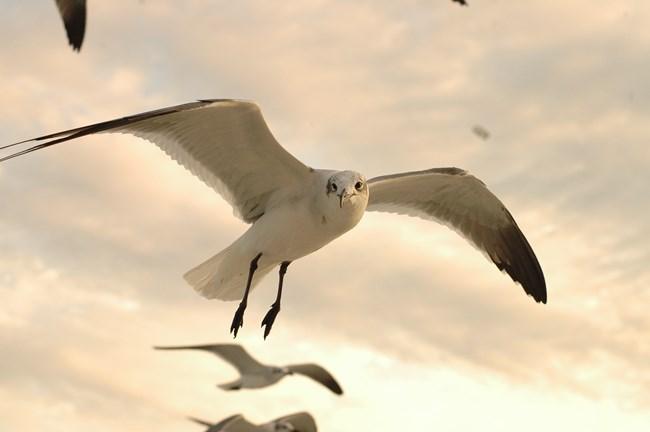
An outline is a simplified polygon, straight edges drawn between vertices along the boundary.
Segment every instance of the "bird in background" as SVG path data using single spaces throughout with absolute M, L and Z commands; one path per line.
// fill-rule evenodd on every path
M 184 274 L 185 280 L 203 297 L 227 301 L 241 299 L 229 329 L 235 338 L 242 325 L 250 291 L 271 271 L 279 267 L 279 278 L 276 298 L 261 323 L 266 339 L 280 310 L 284 277 L 291 262 L 318 250 L 357 225 L 366 211 L 381 211 L 415 216 L 447 225 L 466 239 L 538 302 L 546 303 L 547 297 L 544 275 L 534 252 L 509 211 L 484 183 L 461 168 L 437 168 L 393 174 L 367 179 L 359 171 L 316 169 L 304 164 L 280 146 L 270 131 L 258 106 L 251 101 L 214 99 L 173 106 L 52 134 L 4 146 L 0 150 L 35 141 L 42 142 L 0 158 L 1 162 L 41 149 L 95 133 L 120 133 L 131 134 L 156 144 L 171 157 L 219 193 L 233 208 L 234 214 L 250 225 L 249 229 L 228 247 Z
M 287 376 L 297 374 L 305 376 L 321 384 L 338 395 L 343 395 L 343 390 L 333 376 L 321 366 L 313 363 L 295 364 L 284 366 L 275 366 L 261 364 L 249 354 L 242 346 L 235 344 L 210 344 L 206 345 L 180 346 L 153 346 L 159 350 L 203 350 L 214 354 L 229 363 L 238 370 L 240 377 L 234 381 L 217 385 L 224 390 L 255 389 L 269 386 L 276 383 Z
M 479 138 L 483 140 L 487 140 L 489 139 L 491 135 L 488 129 L 480 125 L 474 125 L 472 128 L 472 132 Z
M 86 0 L 56 0 L 57 6 L 65 27 L 69 43 L 75 51 L 80 51 L 83 41 L 85 32 L 87 8 L 86 7 Z
M 314 419 L 308 412 L 300 412 L 281 417 L 266 423 L 258 425 L 251 423 L 240 414 L 233 415 L 214 424 L 198 419 L 191 417 L 188 418 L 195 422 L 208 427 L 204 432 L 317 432 L 317 427 Z

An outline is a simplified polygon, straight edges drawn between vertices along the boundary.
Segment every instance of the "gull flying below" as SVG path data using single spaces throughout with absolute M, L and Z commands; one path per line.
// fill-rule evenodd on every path
M 4 146 L 0 150 L 34 141 L 41 142 L 1 158 L 0 162 L 70 140 L 97 133 L 125 133 L 150 141 L 220 194 L 233 208 L 235 215 L 252 226 L 228 247 L 184 274 L 185 280 L 199 293 L 207 298 L 228 301 L 241 299 L 229 329 L 235 338 L 242 325 L 249 294 L 265 275 L 279 266 L 279 280 L 276 299 L 262 321 L 266 339 L 280 310 L 283 281 L 289 264 L 316 251 L 356 226 L 366 211 L 382 211 L 415 216 L 444 224 L 455 230 L 523 288 L 535 301 L 546 303 L 547 297 L 545 280 L 536 256 L 511 214 L 497 197 L 489 191 L 485 184 L 466 171 L 458 168 L 439 168 L 381 176 L 368 180 L 359 172 L 315 169 L 305 165 L 289 153 L 276 141 L 265 122 L 259 107 L 254 102 L 239 100 L 202 100 L 195 102 L 156 110 L 52 134 Z
M 244 388 L 250 389 L 266 387 L 276 383 L 288 375 L 299 374 L 310 378 L 326 387 L 337 395 L 343 395 L 341 387 L 332 375 L 324 368 L 316 364 L 310 363 L 289 365 L 281 367 L 261 364 L 251 356 L 242 346 L 235 344 L 211 344 L 207 345 L 183 346 L 155 346 L 154 349 L 165 350 L 183 350 L 190 349 L 207 351 L 216 355 L 229 363 L 238 370 L 240 377 L 235 381 L 217 385 L 223 390 L 238 390 Z
M 190 420 L 208 427 L 204 432 L 317 432 L 317 427 L 314 419 L 308 412 L 300 412 L 284 416 L 263 424 L 257 425 L 250 422 L 240 414 L 233 415 L 215 424 L 210 423 L 206 421 L 190 417 Z

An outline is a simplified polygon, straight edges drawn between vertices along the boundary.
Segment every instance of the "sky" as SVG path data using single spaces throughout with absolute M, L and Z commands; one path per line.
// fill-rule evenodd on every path
M 215 421 L 239 412 L 257 424 L 300 410 L 310 411 L 322 431 L 536 432 L 552 430 L 647 431 L 650 424 L 650 315 L 650 199 L 650 86 L 650 3 L 630 0 L 575 0 L 571 2 L 472 0 L 466 8 L 450 1 L 187 1 L 145 0 L 89 1 L 87 33 L 80 54 L 70 50 L 53 0 L 0 2 L 0 145 L 126 115 L 207 98 L 241 98 L 258 102 L 277 141 L 303 162 L 316 168 L 351 169 L 373 176 L 453 165 L 476 174 L 505 203 L 533 247 L 547 278 L 548 305 L 537 304 L 456 233 L 432 222 L 391 214 L 367 213 L 356 228 L 319 251 L 292 264 L 285 279 L 282 309 L 266 342 L 258 325 L 275 297 L 277 275 L 269 275 L 251 294 L 244 326 L 236 340 L 262 362 L 276 365 L 314 361 L 328 368 L 346 392 L 340 398 L 306 379 L 291 378 L 263 390 L 229 393 L 214 387 L 237 377 L 233 368 L 205 352 L 155 352 L 152 345 L 232 342 L 228 331 L 237 302 L 205 301 L 183 282 L 182 274 L 230 244 L 247 229 L 224 200 L 153 145 L 129 136 L 101 134 L 0 163 L 0 431 L 201 431 L 186 415 Z M 490 132 L 488 140 L 474 134 L 476 125 Z

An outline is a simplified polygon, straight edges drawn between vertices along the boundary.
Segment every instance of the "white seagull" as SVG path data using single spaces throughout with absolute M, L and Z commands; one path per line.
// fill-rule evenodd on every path
M 65 27 L 69 43 L 72 46 L 73 50 L 80 51 L 82 43 L 84 38 L 86 22 L 86 0 L 55 0 Z
M 218 192 L 233 207 L 235 215 L 252 226 L 229 246 L 184 275 L 185 280 L 204 297 L 229 301 L 241 299 L 230 328 L 235 338 L 242 324 L 249 292 L 270 271 L 279 266 L 279 282 L 276 299 L 262 321 L 266 338 L 280 309 L 283 279 L 290 263 L 319 249 L 357 225 L 365 211 L 382 211 L 405 214 L 439 222 L 455 230 L 489 258 L 500 270 L 505 272 L 538 302 L 547 303 L 546 285 L 541 268 L 531 247 L 508 210 L 476 177 L 459 168 L 439 168 L 382 176 L 368 180 L 359 172 L 315 169 L 302 163 L 281 147 L 270 132 L 256 103 L 240 100 L 202 100 L 195 102 L 148 112 L 56 133 L 4 146 L 0 150 L 32 141 L 45 141 L 1 158 L 0 162 L 40 149 L 95 133 L 122 133 L 131 134 L 156 144 L 170 156 Z
M 308 412 L 300 412 L 278 418 L 267 423 L 256 425 L 248 421 L 240 414 L 233 415 L 214 424 L 196 418 L 188 417 L 193 421 L 208 427 L 204 432 L 317 432 L 317 427 L 314 419 Z
M 241 376 L 235 381 L 217 385 L 223 390 L 238 390 L 244 388 L 251 389 L 267 387 L 278 382 L 287 375 L 298 374 L 306 376 L 321 384 L 338 395 L 342 395 L 343 391 L 337 381 L 327 370 L 320 366 L 312 363 L 287 365 L 282 367 L 261 364 L 246 352 L 245 348 L 235 344 L 211 344 L 207 345 L 181 346 L 155 346 L 154 349 L 165 350 L 180 350 L 191 349 L 208 351 L 218 356 L 236 368 Z

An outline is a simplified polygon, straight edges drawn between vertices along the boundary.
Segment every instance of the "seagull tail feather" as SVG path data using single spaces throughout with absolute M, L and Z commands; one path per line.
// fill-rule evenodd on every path
M 230 284 L 224 284 L 223 281 L 219 281 L 219 271 L 221 263 L 230 251 L 230 246 L 204 262 L 186 272 L 183 276 L 186 282 L 192 286 L 200 295 L 209 299 L 234 300 L 224 295 L 223 291 Z
M 250 266 L 250 259 L 239 254 L 236 248 L 232 245 L 185 273 L 183 277 L 199 294 L 208 299 L 217 299 L 225 301 L 241 300 L 244 293 Z M 270 264 L 261 264 L 256 271 L 251 286 L 252 291 L 261 279 L 273 269 L 274 265 Z

